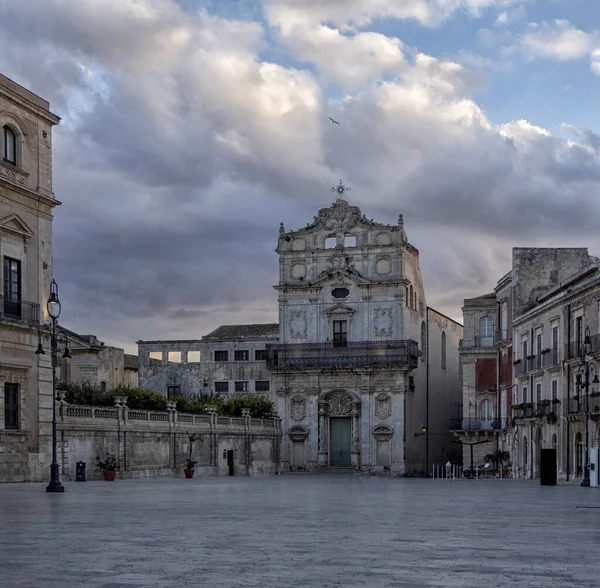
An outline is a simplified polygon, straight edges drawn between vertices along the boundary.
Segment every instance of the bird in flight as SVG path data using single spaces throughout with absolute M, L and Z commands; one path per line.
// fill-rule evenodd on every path
M 332 118 L 333 117 L 328 117 L 330 121 L 334 124 L 340 125 L 340 123 Z

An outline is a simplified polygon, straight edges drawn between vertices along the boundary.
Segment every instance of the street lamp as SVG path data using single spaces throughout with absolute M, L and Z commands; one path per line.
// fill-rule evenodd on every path
M 579 389 L 584 388 L 586 404 L 585 409 L 585 460 L 584 477 L 580 485 L 582 487 L 590 487 L 589 465 L 589 396 L 590 374 L 594 372 L 594 377 L 591 383 L 596 384 L 600 383 L 597 372 L 596 366 L 585 358 L 591 353 L 592 347 L 590 332 L 589 327 L 586 327 L 583 345 L 584 353 L 584 371 L 585 381 L 582 385 L 581 378 L 581 372 L 576 374 L 576 384 Z
M 52 382 L 52 449 L 51 478 L 49 484 L 46 488 L 46 492 L 64 492 L 64 487 L 60 480 L 59 465 L 57 461 L 57 433 L 56 410 L 56 373 L 58 349 L 58 338 L 56 330 L 56 324 L 61 312 L 61 305 L 58 296 L 58 287 L 54 278 L 51 283 L 51 288 L 50 295 L 47 302 L 47 310 L 52 322 L 52 328 L 45 324 L 42 328 L 47 331 L 51 342 Z M 41 340 L 41 330 L 38 341 L 38 346 L 35 354 L 40 355 L 45 354 Z M 67 359 L 71 358 L 68 342 L 65 336 L 65 348 L 62 358 Z

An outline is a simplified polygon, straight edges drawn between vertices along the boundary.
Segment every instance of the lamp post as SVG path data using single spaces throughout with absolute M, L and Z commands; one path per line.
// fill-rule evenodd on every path
M 585 358 L 591 353 L 592 346 L 589 326 L 586 327 L 583 345 L 584 353 L 584 374 L 585 380 L 583 385 L 581 381 L 581 372 L 576 374 L 576 384 L 580 390 L 582 386 L 585 391 L 585 458 L 584 477 L 580 485 L 582 487 L 590 487 L 589 460 L 589 396 L 590 374 L 594 372 L 594 377 L 591 383 L 596 384 L 600 383 L 597 372 L 596 366 Z
M 47 302 L 47 310 L 52 322 L 52 328 L 45 324 L 43 328 L 49 332 L 51 344 L 52 382 L 52 462 L 50 467 L 51 478 L 49 484 L 46 488 L 46 492 L 64 492 L 64 487 L 60 480 L 60 476 L 59 465 L 57 461 L 57 433 L 56 410 L 56 373 L 58 349 L 57 322 L 61 312 L 61 305 L 58 296 L 58 287 L 54 278 L 51 283 L 51 288 L 50 295 Z M 38 347 L 35 353 L 39 355 L 45 354 L 41 340 L 41 331 L 40 333 Z M 68 341 L 65 342 L 65 350 L 62 357 L 67 359 L 72 358 L 68 346 Z

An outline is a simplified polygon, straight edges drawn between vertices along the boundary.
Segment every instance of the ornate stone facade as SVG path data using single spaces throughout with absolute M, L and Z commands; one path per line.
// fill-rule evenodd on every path
M 344 467 L 367 473 L 403 475 L 424 474 L 431 455 L 449 450 L 445 420 L 430 439 L 418 439 L 414 434 L 427 424 L 434 430 L 439 424 L 428 412 L 428 403 L 436 397 L 436 413 L 446 414 L 451 402 L 459 402 L 458 343 L 463 334 L 460 325 L 426 307 L 417 250 L 408 242 L 401 215 L 396 226 L 371 221 L 357 208 L 339 196 L 330 207 L 321 209 L 313 221 L 302 230 L 286 232 L 282 223 L 277 250 L 280 257 L 280 279 L 276 289 L 279 295 L 280 330 L 278 343 L 270 345 L 268 361 L 279 414 L 283 420 L 282 463 L 284 470 L 313 470 L 319 468 Z M 445 328 L 447 335 L 444 362 L 452 356 L 452 367 L 444 366 L 443 382 L 439 380 L 441 354 L 432 354 L 432 364 L 427 371 L 426 343 L 431 331 L 437 338 Z

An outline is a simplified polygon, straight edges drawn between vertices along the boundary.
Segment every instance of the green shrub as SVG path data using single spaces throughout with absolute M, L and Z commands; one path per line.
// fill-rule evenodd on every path
M 89 382 L 84 381 L 82 382 L 61 382 L 57 384 L 56 388 L 66 392 L 65 399 L 68 403 L 75 404 L 83 404 L 99 406 L 113 406 L 112 394 L 102 390 L 100 386 Z
M 166 410 L 166 399 L 160 394 L 147 390 L 119 385 L 110 392 L 111 396 L 126 396 L 128 408 L 136 410 L 149 410 L 162 411 Z
M 273 402 L 268 398 L 259 394 L 245 393 L 247 394 L 236 394 L 231 396 L 226 399 L 219 414 L 227 416 L 242 416 L 242 408 L 249 408 L 251 416 L 255 418 L 269 417 L 275 414 L 275 407 Z

